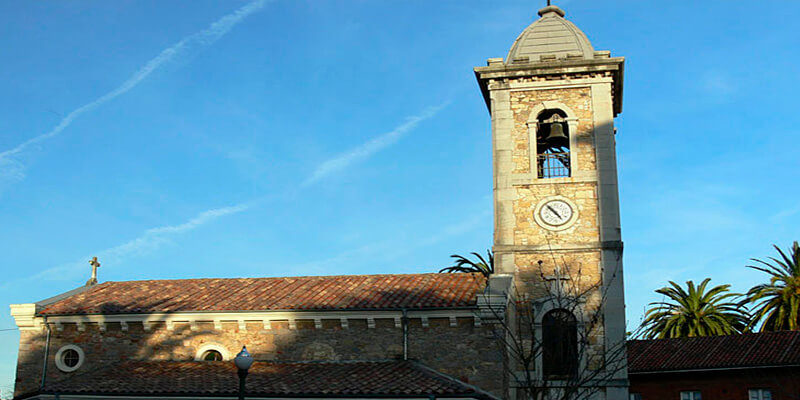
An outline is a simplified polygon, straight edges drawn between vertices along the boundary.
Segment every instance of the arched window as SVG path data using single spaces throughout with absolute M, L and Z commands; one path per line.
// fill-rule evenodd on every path
M 555 309 L 546 313 L 542 319 L 543 371 L 544 377 L 550 379 L 566 378 L 574 376 L 577 372 L 578 362 L 577 327 L 577 320 L 571 312 L 561 309 Z
M 225 348 L 221 345 L 217 343 L 206 343 L 198 349 L 195 354 L 195 361 L 209 361 L 213 362 L 218 361 L 226 361 L 231 359 L 229 354 Z
M 566 119 L 566 115 L 563 111 L 556 109 L 548 109 L 541 112 L 537 118 L 536 146 L 537 152 L 537 172 L 538 178 L 548 178 L 567 177 L 571 176 L 570 159 L 570 152 L 569 125 Z
M 223 361 L 223 357 L 221 353 L 219 351 L 215 350 L 206 350 L 202 355 L 202 360 L 205 361 Z

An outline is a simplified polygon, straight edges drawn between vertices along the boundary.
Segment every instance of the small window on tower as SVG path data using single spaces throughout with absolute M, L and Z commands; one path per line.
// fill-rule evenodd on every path
M 543 316 L 542 323 L 542 353 L 544 372 L 544 376 L 550 379 L 566 379 L 576 376 L 578 365 L 577 320 L 571 312 L 563 309 L 556 309 L 550 311 Z
M 538 117 L 538 124 L 536 138 L 538 179 L 545 178 L 570 177 L 570 163 L 569 126 L 566 120 L 566 114 L 560 110 L 552 109 L 543 111 Z

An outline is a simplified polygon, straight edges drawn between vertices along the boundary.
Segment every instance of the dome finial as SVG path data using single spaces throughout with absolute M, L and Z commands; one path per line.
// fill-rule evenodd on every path
M 595 58 L 594 50 L 585 34 L 576 25 L 564 18 L 565 12 L 558 7 L 551 4 L 539 10 L 539 18 L 529 25 L 517 38 L 511 48 L 505 60 L 505 64 L 551 62 L 568 59 L 573 60 L 581 59 L 590 60 Z
M 543 8 L 538 11 L 538 15 L 541 17 L 545 16 L 545 15 L 550 13 L 554 13 L 558 15 L 563 18 L 565 16 L 565 12 L 560 8 L 557 6 L 551 5 L 551 0 L 547 0 L 547 6 Z

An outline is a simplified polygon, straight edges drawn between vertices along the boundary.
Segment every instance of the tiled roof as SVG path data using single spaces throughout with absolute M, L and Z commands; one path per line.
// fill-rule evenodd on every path
M 351 396 L 367 397 L 392 396 L 402 397 L 435 395 L 439 397 L 456 396 L 482 398 L 492 398 L 487 393 L 411 361 L 370 361 L 314 362 L 289 363 L 256 361 L 250 369 L 246 382 L 246 394 L 254 396 L 297 397 L 318 397 Z M 60 381 L 48 383 L 42 392 L 65 394 L 123 395 L 185 395 L 206 396 L 235 395 L 238 390 L 238 380 L 235 366 L 230 362 L 130 361 L 75 375 Z
M 800 331 L 783 331 L 785 332 L 757 333 L 724 336 L 628 341 L 628 351 L 629 371 L 633 373 L 687 370 L 731 368 L 766 366 L 800 365 Z
M 162 280 L 106 282 L 48 305 L 39 313 L 48 315 L 65 314 L 111 314 L 194 311 L 320 310 L 434 308 L 470 307 L 475 305 L 476 295 L 484 287 L 485 279 L 479 274 L 458 273 L 452 274 L 431 273 L 427 274 L 327 276 L 305 277 Z

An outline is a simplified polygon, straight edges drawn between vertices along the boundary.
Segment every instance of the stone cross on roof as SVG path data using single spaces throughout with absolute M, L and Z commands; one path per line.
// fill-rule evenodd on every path
M 86 282 L 86 286 L 91 286 L 97 284 L 97 268 L 99 268 L 101 264 L 98 261 L 97 257 L 93 257 L 89 262 L 89 263 L 92 267 L 92 274 L 90 279 Z

